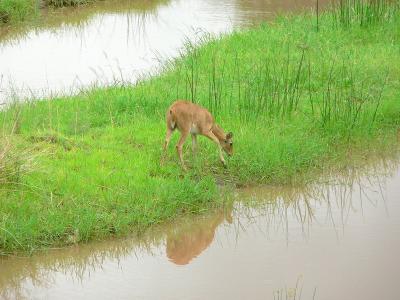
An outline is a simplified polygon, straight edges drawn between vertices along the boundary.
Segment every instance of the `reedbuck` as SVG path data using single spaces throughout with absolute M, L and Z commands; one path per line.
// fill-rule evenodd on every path
M 220 160 L 226 168 L 226 164 L 223 156 L 222 149 L 230 156 L 233 154 L 233 143 L 232 139 L 233 135 L 231 132 L 227 134 L 216 124 L 212 115 L 208 110 L 196 104 L 186 101 L 179 100 L 174 102 L 168 109 L 166 113 L 166 119 L 167 131 L 164 146 L 164 154 L 166 151 L 172 134 L 175 129 L 179 129 L 181 136 L 176 146 L 177 152 L 183 169 L 187 170 L 183 160 L 182 149 L 184 142 L 190 133 L 192 137 L 192 148 L 195 153 L 197 147 L 197 134 L 202 135 L 207 137 L 213 141 L 218 145 Z

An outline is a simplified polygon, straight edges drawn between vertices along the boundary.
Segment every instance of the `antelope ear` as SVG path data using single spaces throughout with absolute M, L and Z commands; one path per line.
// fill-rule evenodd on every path
M 233 134 L 234 133 L 230 132 L 226 135 L 226 139 L 232 139 L 233 138 Z

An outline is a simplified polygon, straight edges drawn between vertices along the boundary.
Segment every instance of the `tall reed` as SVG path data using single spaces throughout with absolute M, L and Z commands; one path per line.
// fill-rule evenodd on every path
M 398 0 L 341 0 L 333 2 L 333 15 L 336 25 L 339 26 L 348 27 L 354 25 L 365 27 L 374 24 L 385 22 L 393 18 L 400 7 Z
M 176 81 L 176 95 L 184 95 L 189 99 L 207 106 L 216 115 L 236 115 L 243 121 L 256 123 L 262 120 L 273 119 L 287 119 L 300 113 L 307 113 L 308 117 L 314 119 L 316 124 L 320 124 L 323 128 L 336 123 L 342 124 L 344 128 L 351 129 L 360 121 L 371 124 L 375 121 L 386 79 L 382 76 L 378 76 L 372 80 L 367 78 L 360 79 L 354 65 L 345 57 L 340 64 L 334 56 L 330 62 L 324 65 L 318 65 L 315 61 L 315 57 L 311 56 L 307 45 L 302 44 L 294 46 L 289 42 L 284 50 L 285 56 L 276 57 L 260 52 L 250 64 L 244 64 L 238 57 L 238 53 L 233 53 L 230 61 L 218 48 L 214 48 L 205 54 L 201 55 L 190 48 L 186 58 L 176 63 L 176 69 L 183 70 L 185 79 Z M 314 87 L 321 82 L 325 83 L 318 88 Z M 327 74 L 325 79 L 321 79 L 321 74 Z

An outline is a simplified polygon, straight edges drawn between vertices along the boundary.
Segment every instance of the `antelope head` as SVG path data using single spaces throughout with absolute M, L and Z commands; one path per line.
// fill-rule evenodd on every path
M 233 134 L 234 133 L 230 132 L 225 136 L 225 139 L 221 140 L 220 139 L 220 144 L 223 150 L 230 156 L 234 155 L 233 154 Z

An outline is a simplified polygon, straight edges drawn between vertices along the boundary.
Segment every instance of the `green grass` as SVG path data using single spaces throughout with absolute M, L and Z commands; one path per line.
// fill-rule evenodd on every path
M 58 8 L 68 6 L 75 6 L 88 4 L 92 3 L 97 0 L 46 0 L 42 1 L 32 0 L 0 0 L 0 25 L 7 23 L 15 24 L 24 21 L 31 20 L 38 15 L 41 7 L 53 7 Z
M 15 173 L 11 177 L 0 168 L 0 252 L 26 251 L 125 234 L 130 231 L 143 229 L 188 213 L 197 213 L 222 204 L 229 191 L 218 189 L 218 183 L 242 185 L 261 183 L 281 184 L 313 180 L 331 170 L 362 163 L 366 156 L 391 149 L 400 121 L 400 15 L 397 7 L 387 6 L 391 11 L 368 25 L 355 22 L 341 23 L 333 12 L 319 15 L 318 30 L 315 16 L 305 15 L 279 19 L 272 25 L 265 24 L 218 38 L 205 38 L 197 48 L 189 43 L 181 57 L 167 63 L 159 75 L 142 80 L 135 85 L 93 89 L 80 95 L 13 106 L 0 114 L 4 140 L 12 150 L 14 162 L 2 164 Z M 209 140 L 200 138 L 200 153 L 194 158 L 188 144 L 183 153 L 190 172 L 184 173 L 180 168 L 174 147 L 170 147 L 165 165 L 160 163 L 165 132 L 164 111 L 177 97 L 192 100 L 208 107 L 224 130 L 234 132 L 235 155 L 228 160 L 228 170 L 219 164 L 216 148 Z M 176 133 L 170 145 L 175 145 L 178 138 Z
M 0 0 L 0 23 L 7 23 L 12 22 L 23 21 L 29 18 L 36 13 L 37 8 L 35 0 Z

